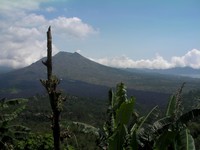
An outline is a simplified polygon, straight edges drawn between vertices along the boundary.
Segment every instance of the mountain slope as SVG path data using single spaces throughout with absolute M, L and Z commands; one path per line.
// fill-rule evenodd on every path
M 113 68 L 104 66 L 90 60 L 84 57 L 77 53 L 70 53 L 62 52 L 60 53 L 54 57 L 54 68 L 55 72 L 59 77 L 64 78 L 70 78 L 74 80 L 79 80 L 90 83 L 100 85 L 113 86 L 117 83 L 124 80 L 125 76 L 127 79 L 132 78 L 132 79 L 137 78 L 137 77 L 131 73 L 122 71 L 118 69 Z
M 193 79 L 186 77 L 181 77 L 170 75 L 164 75 L 157 73 L 151 74 L 153 73 L 134 72 L 134 73 L 114 68 L 101 65 L 86 58 L 77 53 L 73 53 L 61 52 L 54 56 L 54 68 L 55 74 L 59 76 L 61 78 L 66 79 L 77 80 L 89 83 L 91 84 L 100 85 L 111 87 L 115 87 L 116 84 L 120 82 L 124 82 L 127 86 L 128 88 L 140 90 L 157 91 L 168 91 L 170 92 L 176 90 L 183 82 L 187 82 L 187 87 L 191 89 L 197 87 L 197 81 L 199 81 L 200 80 Z
M 198 87 L 200 81 L 195 79 L 183 77 L 172 76 L 168 76 L 157 74 L 151 74 L 139 72 L 134 72 L 134 73 L 122 70 L 101 65 L 86 58 L 77 53 L 60 52 L 53 57 L 53 71 L 55 75 L 62 79 L 60 86 L 64 89 L 67 89 L 73 93 L 81 93 L 81 91 L 86 91 L 90 89 L 92 91 L 87 93 L 88 95 L 96 92 L 101 89 L 104 91 L 111 87 L 115 87 L 116 84 L 120 82 L 124 82 L 129 89 L 148 91 L 168 93 L 174 92 L 183 82 L 187 82 L 187 89 L 193 89 Z M 0 86 L 1 84 L 0 92 L 2 96 L 6 96 L 10 94 L 15 95 L 19 94 L 28 96 L 37 93 L 44 92 L 44 89 L 41 85 L 39 81 L 41 79 L 46 79 L 46 69 L 42 62 L 45 58 L 40 60 L 27 67 L 20 69 L 4 74 L 0 74 Z

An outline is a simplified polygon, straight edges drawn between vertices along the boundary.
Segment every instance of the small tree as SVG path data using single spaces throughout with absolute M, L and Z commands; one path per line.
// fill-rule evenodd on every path
M 44 62 L 43 63 L 47 68 L 47 80 L 41 80 L 42 85 L 45 87 L 49 96 L 50 103 L 52 111 L 52 114 L 50 118 L 52 122 L 52 126 L 54 142 L 54 149 L 56 150 L 60 150 L 60 115 L 62 108 L 62 104 L 65 99 L 61 95 L 61 91 L 60 93 L 57 89 L 57 85 L 61 82 L 60 81 L 56 76 L 52 75 L 52 40 L 51 31 L 51 27 L 49 27 L 47 33 L 47 60 Z

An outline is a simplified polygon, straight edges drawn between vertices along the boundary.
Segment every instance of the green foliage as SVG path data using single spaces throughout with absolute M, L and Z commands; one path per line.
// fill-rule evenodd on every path
M 166 116 L 162 118 L 162 119 L 154 123 L 154 142 L 154 148 L 159 150 L 164 148 L 167 149 L 188 149 L 193 150 L 195 149 L 194 140 L 192 136 L 188 127 L 188 123 L 195 118 L 199 117 L 200 115 L 200 109 L 193 109 L 187 113 L 183 113 L 183 110 L 180 104 L 181 104 L 181 94 L 183 86 L 178 91 L 169 101 L 169 102 L 166 113 Z
M 175 106 L 176 102 L 176 97 L 173 95 L 169 101 L 167 106 L 166 115 L 167 116 L 173 115 L 174 113 L 175 108 L 176 104 Z
M 25 103 L 28 101 L 25 99 L 11 99 L 9 100 L 3 99 L 1 100 L 0 101 L 0 147 L 3 149 L 12 149 L 13 147 L 13 146 L 17 140 L 21 140 L 26 138 L 28 134 L 29 130 L 27 127 L 20 125 L 13 125 L 12 122 L 24 109 L 25 107 Z
M 23 149 L 30 150 L 51 150 L 55 149 L 53 147 L 53 138 L 51 134 L 40 135 L 36 134 L 31 134 L 28 139 L 24 140 L 18 141 L 15 147 L 16 150 L 25 150 Z
M 73 124 L 71 124 L 77 126 L 77 130 L 78 130 L 87 134 L 91 134 L 89 133 L 96 135 L 94 136 L 99 136 L 99 129 L 92 126 L 88 124 L 79 122 L 73 122 Z
M 142 149 L 169 150 L 178 149 L 195 150 L 195 146 L 193 137 L 188 127 L 188 123 L 195 118 L 199 117 L 200 113 L 200 109 L 198 108 L 193 109 L 183 114 L 182 97 L 181 95 L 184 84 L 181 87 L 176 94 L 171 97 L 167 106 L 165 116 L 158 118 L 159 116 L 158 107 L 156 106 L 145 116 L 141 117 L 133 110 L 135 102 L 134 98 L 127 99 L 124 83 L 119 83 L 116 88 L 116 94 L 112 91 L 109 92 L 109 105 L 107 113 L 107 120 L 104 126 L 104 130 L 103 135 L 100 134 L 100 142 L 99 147 L 111 150 L 122 150 L 129 149 L 127 150 Z
M 116 89 L 116 93 L 112 91 L 109 91 L 109 106 L 107 112 L 107 121 L 105 122 L 103 134 L 100 134 L 99 146 L 102 148 L 106 147 L 111 150 L 132 149 L 136 149 L 140 147 L 144 147 L 144 139 L 146 139 L 144 130 L 148 127 L 148 123 L 152 122 L 151 116 L 152 117 L 157 117 L 157 106 L 152 109 L 147 115 L 143 117 L 139 117 L 139 116 L 134 110 L 135 103 L 135 99 L 132 97 L 128 99 L 126 93 L 126 89 L 123 83 L 121 83 L 117 85 Z
M 123 83 L 119 83 L 116 88 L 116 91 L 109 90 L 109 106 L 107 110 L 107 118 L 102 130 L 93 126 L 102 125 L 96 122 L 103 120 L 103 114 L 100 118 L 100 114 L 105 110 L 104 107 L 103 102 L 88 100 L 84 101 L 83 99 L 73 98 L 65 104 L 62 118 L 66 118 L 74 121 L 68 128 L 67 138 L 62 140 L 61 149 L 80 149 L 84 150 L 91 149 L 98 149 L 95 145 L 95 140 L 101 149 L 120 150 L 150 149 L 161 150 L 186 149 L 190 150 L 199 149 L 198 143 L 200 140 L 199 136 L 200 132 L 200 121 L 197 119 L 196 122 L 191 122 L 195 119 L 199 117 L 200 111 L 198 106 L 188 111 L 184 112 L 182 105 L 182 98 L 181 94 L 183 86 L 179 89 L 177 93 L 171 97 L 167 106 L 165 115 L 160 117 L 157 105 L 145 115 L 141 116 L 136 112 L 135 105 L 135 100 L 133 97 L 127 98 L 126 89 Z M 13 99 L 11 100 L 2 100 L 0 104 L 1 111 L 0 118 L 5 120 L 3 121 L 9 123 L 5 125 L 11 131 L 3 133 L 10 139 L 5 143 L 4 141 L 4 149 L 13 149 L 20 150 L 25 149 L 29 150 L 34 149 L 53 149 L 53 138 L 51 134 L 32 134 L 29 136 L 25 136 L 28 130 L 22 126 L 13 126 L 10 122 L 16 118 L 25 107 L 24 105 L 27 100 L 22 99 L 20 100 Z M 41 125 L 45 126 L 44 123 L 47 119 L 45 121 L 45 114 L 50 112 L 49 105 L 45 105 L 48 101 L 48 99 L 44 97 L 34 97 L 31 101 L 29 105 L 31 105 L 22 116 L 22 118 L 30 117 L 31 111 L 34 115 L 30 118 L 34 120 L 38 127 Z M 61 122 L 61 129 L 65 129 L 64 122 Z M 100 108 L 102 112 L 96 112 L 96 111 Z M 82 123 L 78 121 L 86 121 L 86 123 Z M 76 115 L 80 113 L 78 118 Z M 7 114 L 5 116 L 1 114 Z M 44 127 L 41 128 L 43 131 Z M 46 130 L 44 131 L 51 132 Z
M 96 142 L 99 136 L 99 133 L 100 129 L 84 123 L 77 122 L 73 122 L 72 126 L 70 127 L 70 131 L 72 131 L 71 142 L 70 144 L 74 146 L 76 150 L 77 149 L 85 150 L 92 149 L 98 150 L 99 149 L 96 144 Z
M 181 104 L 182 104 L 182 96 L 181 96 L 183 88 L 185 84 L 186 83 L 183 83 L 179 90 L 178 89 L 177 93 L 172 96 L 168 103 L 166 111 L 166 116 L 170 116 L 173 120 L 176 120 L 183 112 L 183 108 Z
M 195 146 L 197 150 L 200 149 L 200 119 L 199 121 L 198 119 L 194 121 L 189 123 L 188 126 L 190 130 L 190 132 L 193 138 L 194 138 Z
M 102 147 L 107 147 L 110 149 L 116 149 L 116 150 L 123 147 L 125 143 L 124 138 L 125 140 L 126 135 L 126 131 L 127 125 L 131 118 L 133 111 L 134 102 L 135 102 L 133 98 L 127 99 L 126 91 L 125 87 L 123 83 L 121 83 L 117 85 L 116 89 L 116 93 L 112 92 L 114 91 L 109 91 L 109 107 L 107 111 L 108 115 L 108 118 L 104 126 L 104 132 L 105 134 L 103 138 L 101 137 L 104 141 L 99 144 Z
M 195 147 L 194 140 L 190 133 L 189 129 L 185 128 L 187 129 L 185 129 L 180 132 L 179 139 L 180 137 L 179 141 L 180 140 L 178 144 L 179 144 L 179 149 L 186 150 L 195 150 Z

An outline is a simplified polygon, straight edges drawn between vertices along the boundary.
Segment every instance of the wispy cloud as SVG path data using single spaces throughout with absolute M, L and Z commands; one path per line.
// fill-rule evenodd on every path
M 80 18 L 74 17 L 70 18 L 57 16 L 59 17 L 51 19 L 47 19 L 44 15 L 40 15 L 34 12 L 41 9 L 40 3 L 47 1 L 45 0 L 36 0 L 32 1 L 22 0 L 2 0 L 0 3 L 0 16 L 1 20 L 0 25 L 0 35 L 1 33 L 0 39 L 1 49 L 0 62 L 0 66 L 7 66 L 15 68 L 23 67 L 29 65 L 34 62 L 46 55 L 46 37 L 45 33 L 49 25 L 51 25 L 53 34 L 57 36 L 57 37 L 61 36 L 69 39 L 72 38 L 84 38 L 92 34 L 96 33 L 96 31 L 92 26 L 88 24 L 83 22 Z M 46 11 L 50 12 L 55 11 L 54 7 L 47 7 Z M 54 44 L 53 46 L 55 54 L 59 51 Z
M 160 69 L 164 69 L 176 67 L 186 67 L 186 66 L 194 68 L 200 68 L 200 50 L 195 49 L 188 51 L 185 55 L 181 56 L 173 56 L 170 61 L 165 60 L 162 56 L 158 55 L 156 55 L 156 57 L 152 59 L 133 60 L 128 57 L 124 55 L 124 56 L 108 58 L 109 57 L 98 59 L 92 59 L 92 60 L 104 65 L 109 66 L 120 68 L 141 68 Z
M 44 9 L 48 12 L 53 12 L 57 10 L 53 7 L 48 7 Z

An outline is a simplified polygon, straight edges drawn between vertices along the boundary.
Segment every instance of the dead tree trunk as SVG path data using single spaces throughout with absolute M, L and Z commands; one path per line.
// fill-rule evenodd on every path
M 44 62 L 43 63 L 47 68 L 47 80 L 41 80 L 42 85 L 45 87 L 48 93 L 51 106 L 52 111 L 52 115 L 51 117 L 53 134 L 54 142 L 54 149 L 56 150 L 60 150 L 60 116 L 63 99 L 61 95 L 61 92 L 58 92 L 56 88 L 60 81 L 57 77 L 52 75 L 52 40 L 51 31 L 51 27 L 49 27 L 47 33 L 47 60 Z

